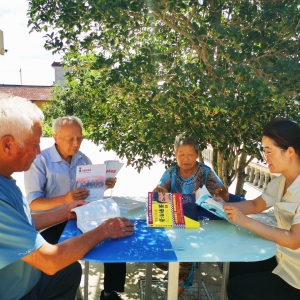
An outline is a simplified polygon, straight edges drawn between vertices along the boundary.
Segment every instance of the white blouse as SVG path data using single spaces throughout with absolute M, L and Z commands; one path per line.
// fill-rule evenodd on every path
M 263 192 L 262 197 L 266 203 L 267 207 L 274 206 L 274 213 L 277 220 L 277 224 L 278 228 L 289 230 L 292 225 L 300 223 L 300 174 L 288 189 L 284 196 L 283 193 L 286 179 L 282 174 L 280 176 L 274 179 L 268 184 L 267 189 Z M 279 276 L 293 287 L 300 289 L 300 248 L 294 250 L 278 245 L 277 246 L 277 251 L 276 255 L 278 266 L 272 271 Z

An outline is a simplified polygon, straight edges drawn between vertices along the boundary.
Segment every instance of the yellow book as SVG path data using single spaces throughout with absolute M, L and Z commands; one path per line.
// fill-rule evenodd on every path
M 198 220 L 198 216 L 197 209 L 195 201 L 195 194 L 168 193 L 148 192 L 148 198 L 147 221 L 149 227 L 166 227 L 189 228 L 200 228 L 200 223 Z

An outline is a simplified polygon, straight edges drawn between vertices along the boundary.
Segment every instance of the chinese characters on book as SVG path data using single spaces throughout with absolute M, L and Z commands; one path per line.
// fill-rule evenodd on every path
M 195 201 L 195 195 L 191 194 L 170 193 L 148 192 L 148 209 L 147 222 L 150 227 L 167 227 L 190 228 L 199 228 L 200 224 L 198 220 L 198 216 Z

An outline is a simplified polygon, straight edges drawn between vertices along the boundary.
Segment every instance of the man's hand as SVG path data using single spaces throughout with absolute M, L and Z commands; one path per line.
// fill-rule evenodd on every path
M 214 191 L 214 198 L 219 197 L 220 197 L 226 202 L 230 201 L 229 200 L 229 194 L 227 189 L 223 186 L 219 188 Z
M 169 191 L 165 188 L 160 186 L 157 186 L 152 192 L 169 193 L 167 192 Z
M 79 188 L 72 190 L 65 194 L 64 203 L 64 204 L 68 204 L 74 202 L 72 201 L 82 200 L 86 199 L 89 195 L 90 193 L 88 189 L 86 188 Z
M 107 233 L 107 238 L 109 238 L 114 239 L 133 235 L 134 230 L 134 226 L 132 222 L 130 222 L 127 218 L 123 218 L 117 217 L 118 218 L 113 218 L 109 219 L 100 225 L 97 229 L 99 228 L 99 230 L 108 232 Z
M 115 185 L 117 180 L 116 176 L 115 178 L 107 178 L 105 182 L 105 184 L 107 187 L 108 188 L 113 188 Z
M 82 200 L 77 200 L 79 201 L 74 201 L 66 207 L 66 209 L 68 213 L 68 219 L 76 219 L 76 214 L 75 212 L 71 212 L 71 208 L 72 209 L 76 207 L 88 204 L 89 203 Z

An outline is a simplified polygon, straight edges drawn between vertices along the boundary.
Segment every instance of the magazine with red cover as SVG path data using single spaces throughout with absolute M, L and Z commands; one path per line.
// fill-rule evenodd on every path
M 195 195 L 191 194 L 171 193 L 149 192 L 148 195 L 148 210 L 147 221 L 149 227 L 166 227 L 189 228 L 199 228 L 200 224 L 198 218 Z

